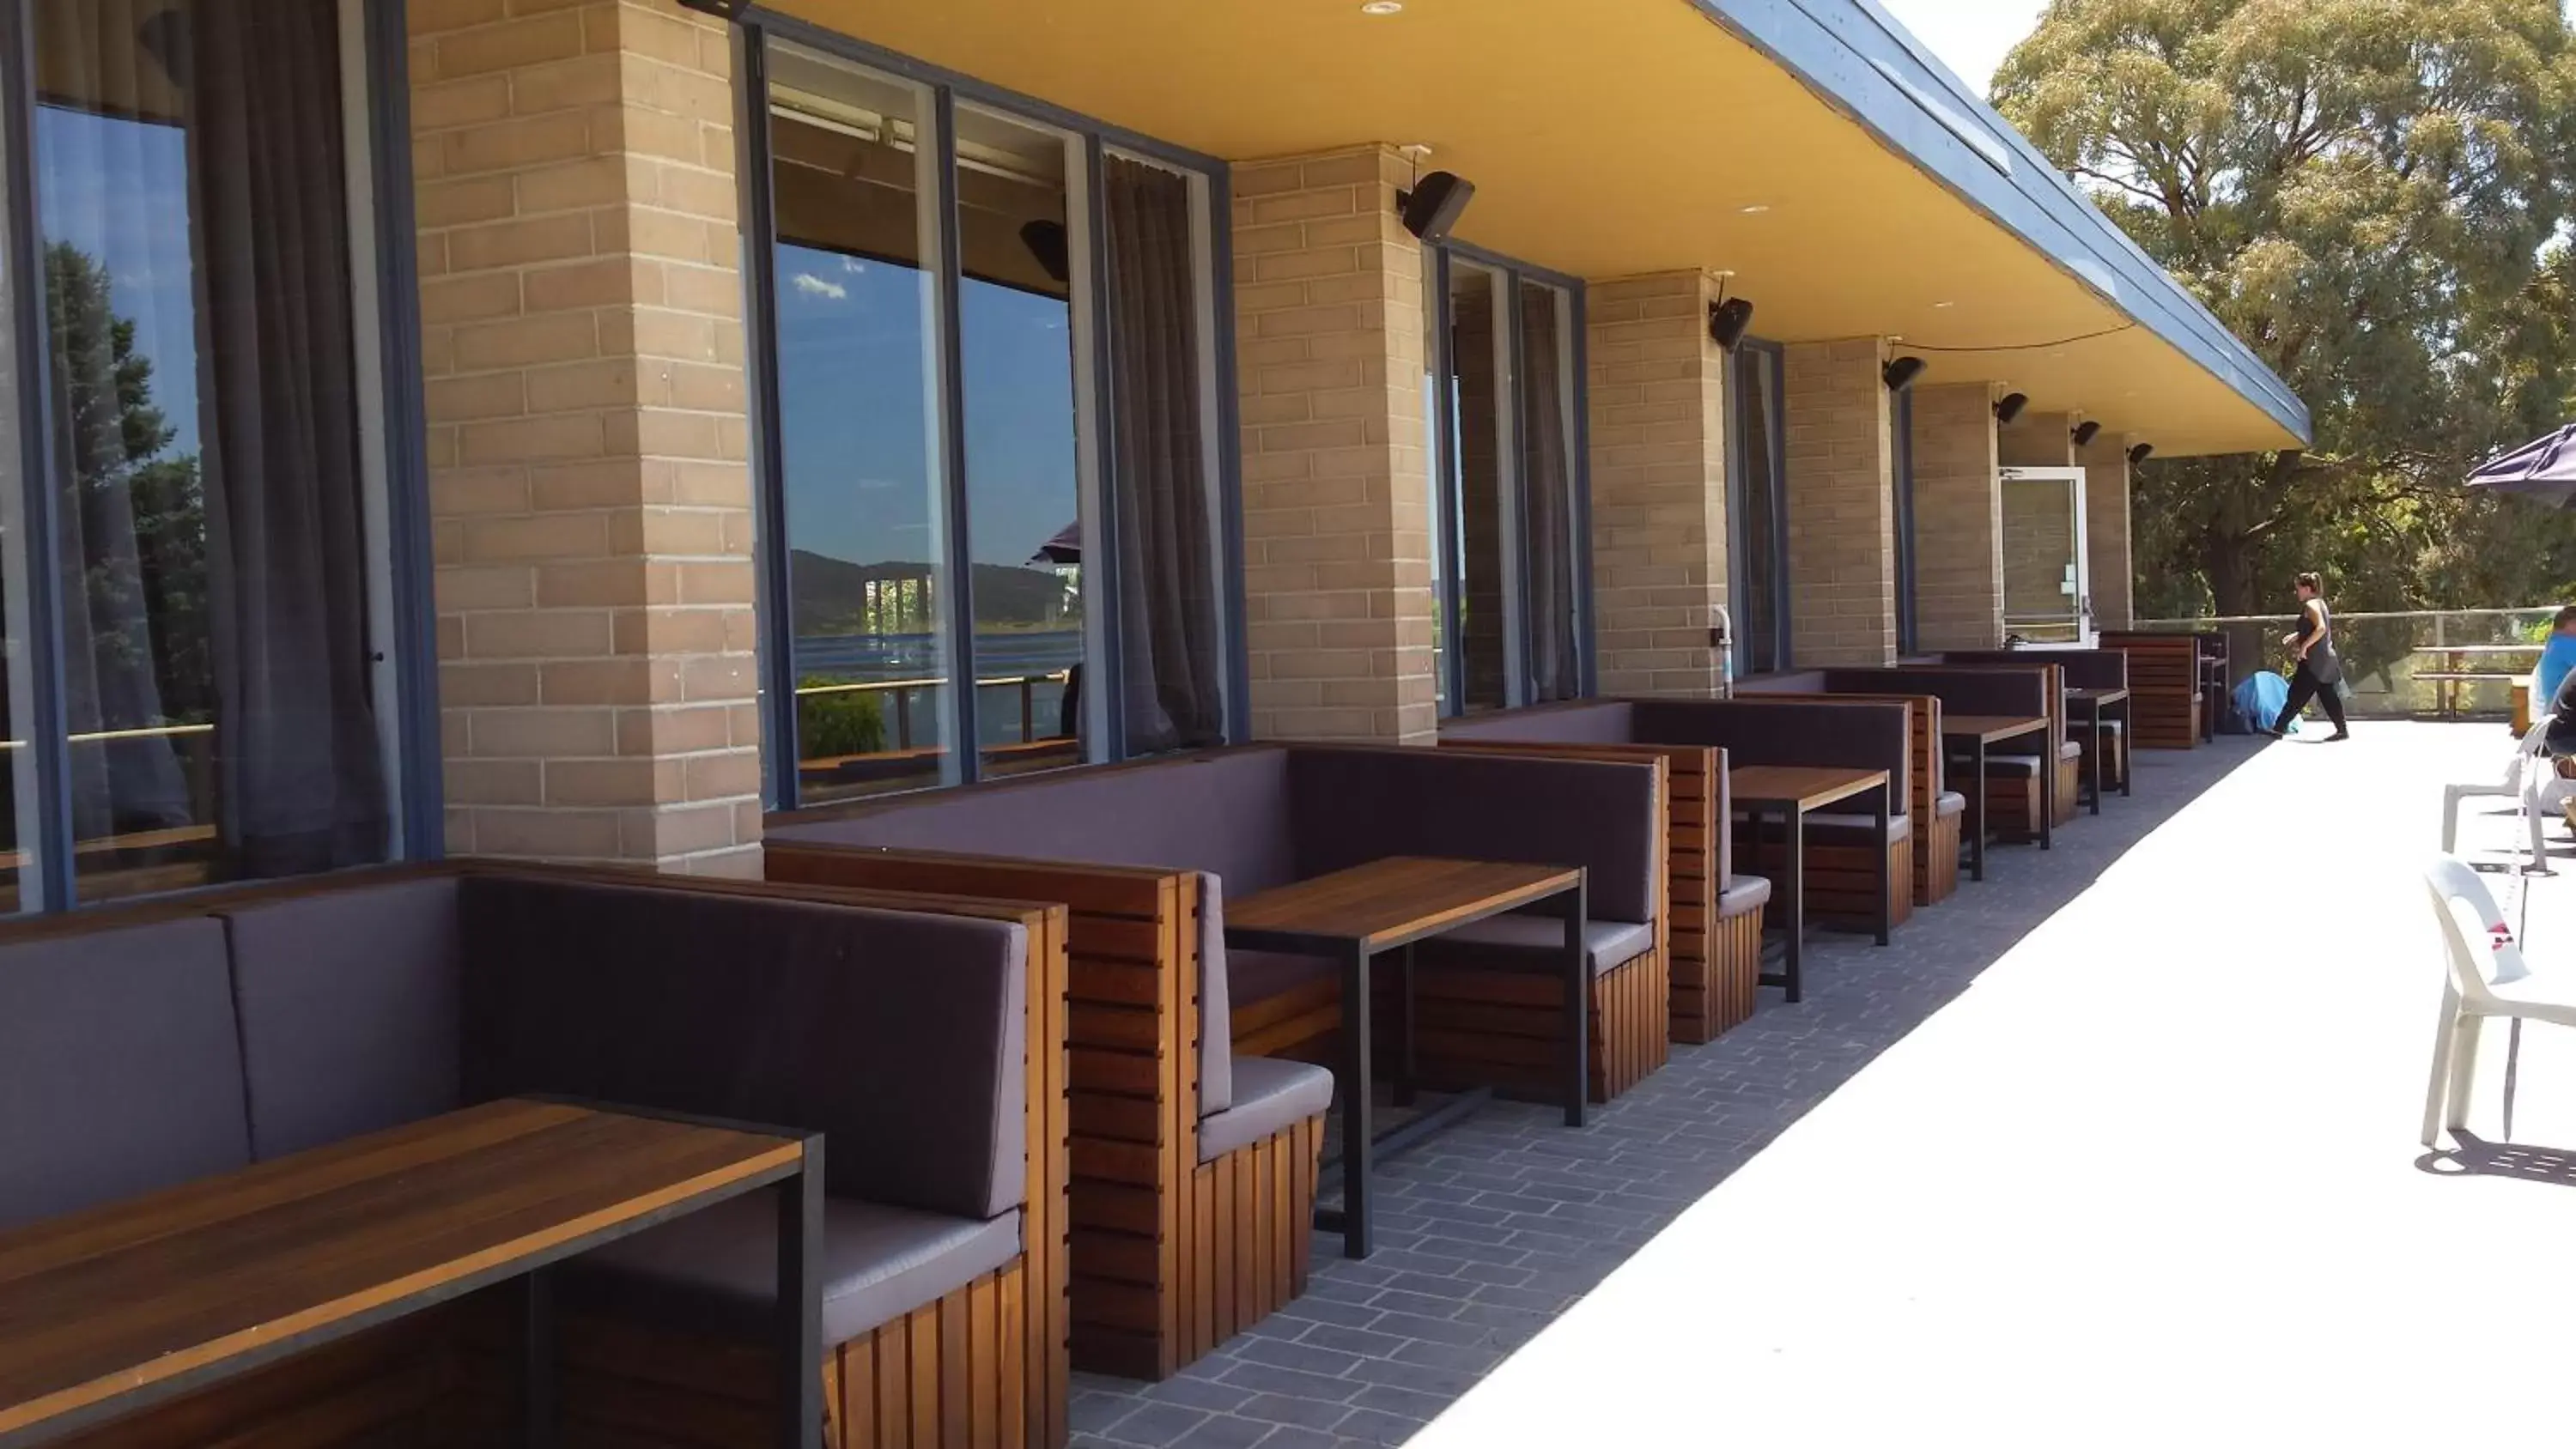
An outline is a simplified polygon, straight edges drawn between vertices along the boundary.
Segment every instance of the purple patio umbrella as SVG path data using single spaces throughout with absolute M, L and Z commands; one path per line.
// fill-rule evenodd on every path
M 2468 486 L 2576 509 L 2576 424 L 2571 424 L 2484 464 L 2468 480 Z
M 1080 521 L 1076 520 L 1068 524 L 1050 539 L 1028 560 L 1028 564 L 1080 564 L 1082 560 L 1082 533 Z

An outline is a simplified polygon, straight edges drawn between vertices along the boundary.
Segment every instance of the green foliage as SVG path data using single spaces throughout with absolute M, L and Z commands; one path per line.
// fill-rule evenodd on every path
M 114 313 L 112 276 L 97 260 L 70 244 L 57 242 L 46 248 L 46 299 L 62 439 L 72 473 L 64 531 L 80 542 L 77 559 L 67 558 L 85 591 L 94 677 L 149 675 L 159 708 L 154 718 L 97 718 L 96 726 L 128 727 L 209 721 L 213 716 L 213 670 L 207 523 L 202 472 L 197 454 L 166 455 L 177 434 L 153 399 L 153 359 L 137 350 L 137 324 Z M 130 692 L 101 685 L 96 692 L 102 710 Z
M 2037 29 L 1997 73 L 1995 103 L 2134 238 L 2268 362 L 2313 410 L 2314 450 L 2149 463 L 2135 485 L 2141 614 L 2288 612 L 2291 575 L 2314 567 L 2346 610 L 2513 604 L 2565 597 L 2576 585 L 2576 516 L 2466 493 L 2459 483 L 2486 457 L 2567 421 L 2576 398 L 2576 262 L 2568 231 L 2576 210 L 2576 41 L 2555 0 L 2052 0 Z
M 799 695 L 797 706 L 801 754 L 807 759 L 876 754 L 886 749 L 886 733 L 881 702 L 876 694 L 854 691 Z M 800 689 L 828 686 L 840 682 L 811 676 L 799 681 Z

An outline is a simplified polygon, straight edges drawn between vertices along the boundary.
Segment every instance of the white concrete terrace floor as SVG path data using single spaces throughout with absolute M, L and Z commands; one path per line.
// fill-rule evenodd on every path
M 2477 1149 L 2428 1156 L 2416 1141 L 2441 965 L 2419 867 L 2435 848 L 2441 784 L 2500 775 L 2509 741 L 2497 725 L 2363 723 L 2349 745 L 2221 743 L 2238 762 L 1934 1012 L 1728 1176 L 1410 1441 L 1418 1449 L 1593 1445 L 2037 1445 L 2565 1443 L 2576 1436 L 2558 1403 L 2576 1344 L 2576 1032 L 2526 1031 L 2513 1140 L 2560 1154 Z M 2576 970 L 2576 860 L 2560 858 L 2557 876 L 2532 882 L 2526 941 L 2536 966 Z M 2470 1131 L 2500 1139 L 2504 1031 L 2490 1034 Z M 2471 814 L 2463 853 L 2500 862 L 2512 822 Z M 2030 870 L 2040 857 L 2014 851 L 1997 870 Z M 2490 878 L 2513 913 L 2513 883 Z

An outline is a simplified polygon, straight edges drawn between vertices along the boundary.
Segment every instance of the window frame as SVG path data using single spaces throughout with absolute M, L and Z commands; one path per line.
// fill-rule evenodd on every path
M 752 9 L 732 25 L 736 132 L 754 491 L 759 654 L 765 804 L 774 809 L 798 808 L 801 788 L 781 405 L 773 361 L 777 346 L 776 228 L 768 60 L 772 42 L 798 47 L 923 88 L 933 105 L 937 196 L 924 199 L 941 208 L 940 305 L 942 507 L 949 600 L 942 608 L 955 675 L 942 739 L 952 766 L 933 790 L 985 779 L 973 683 L 973 602 L 957 298 L 962 282 L 954 217 L 958 173 L 953 119 L 960 105 L 1069 135 L 1079 152 L 1083 175 L 1069 179 L 1068 214 L 1072 261 L 1088 288 L 1090 303 L 1074 302 L 1079 486 L 1086 524 L 1097 523 L 1099 539 L 1086 536 L 1085 601 L 1084 657 L 1100 676 L 1085 688 L 1086 764 L 1126 759 L 1115 528 L 1111 475 L 1107 290 L 1105 156 L 1114 151 L 1186 177 L 1202 251 L 1189 280 L 1202 329 L 1201 383 L 1213 566 L 1221 572 L 1217 603 L 1226 738 L 1249 739 L 1251 682 L 1242 624 L 1246 611 L 1235 346 L 1232 294 L 1230 170 L 1222 161 L 802 20 Z
M 1519 464 L 1519 435 L 1528 400 L 1523 396 L 1526 338 L 1519 294 L 1525 281 L 1553 288 L 1566 300 L 1565 355 L 1568 462 L 1578 699 L 1598 696 L 1592 553 L 1587 300 L 1584 280 L 1454 239 L 1424 244 L 1424 295 L 1427 323 L 1426 380 L 1453 376 L 1451 282 L 1452 266 L 1462 261 L 1494 274 L 1504 323 L 1495 330 L 1504 373 L 1497 403 L 1500 434 L 1496 463 L 1506 498 L 1505 538 L 1511 567 L 1502 584 L 1507 609 L 1505 709 L 1529 705 L 1535 633 L 1527 616 L 1529 504 Z M 1435 476 L 1428 478 L 1436 583 L 1434 599 L 1440 694 L 1439 717 L 1456 719 L 1465 711 L 1466 657 L 1453 622 L 1461 605 L 1463 517 L 1458 494 L 1459 422 L 1446 387 L 1425 389 L 1426 436 L 1438 435 L 1431 450 Z
M 1749 577 L 1748 542 L 1743 502 L 1751 482 L 1743 417 L 1746 355 L 1765 357 L 1774 382 L 1767 399 L 1771 466 L 1765 484 L 1770 503 L 1774 633 L 1772 674 L 1795 670 L 1785 456 L 1785 346 L 1766 340 L 1746 336 L 1724 360 L 1723 379 L 1727 402 L 1726 422 L 1727 514 L 1730 606 L 1736 603 L 1741 582 Z M 1732 644 L 1734 671 L 1739 677 L 1752 674 L 1752 643 L 1745 617 L 1735 617 Z M 1733 615 L 1744 616 L 1748 611 L 1732 607 Z
M 359 369 L 360 500 L 368 532 L 372 639 L 389 811 L 387 863 L 443 856 L 445 823 L 420 318 L 405 0 L 335 0 L 340 31 L 344 166 L 350 193 L 346 238 L 352 275 L 352 346 Z M 37 108 L 33 0 L 0 2 L 0 190 L 5 190 L 5 233 L 0 233 L 0 264 L 9 274 L 14 310 L 8 337 L 21 435 L 14 496 L 8 501 L 27 542 L 8 582 L 15 623 L 24 622 L 29 705 L 22 718 L 33 778 L 21 809 L 21 915 L 114 910 L 221 888 L 221 883 L 81 901 L 66 766 L 68 729 L 58 596 L 62 581 L 55 523 L 60 470 L 48 408 L 52 394 L 34 134 Z

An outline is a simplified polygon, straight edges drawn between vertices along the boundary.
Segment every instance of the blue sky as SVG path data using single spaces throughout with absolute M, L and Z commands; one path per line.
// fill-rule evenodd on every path
M 137 350 L 154 360 L 153 398 L 177 433 L 170 451 L 183 454 L 198 448 L 197 368 L 185 134 L 175 126 L 103 116 L 79 110 L 43 105 L 36 119 L 39 212 L 47 241 L 68 241 L 105 264 L 113 283 L 112 310 L 137 324 Z

